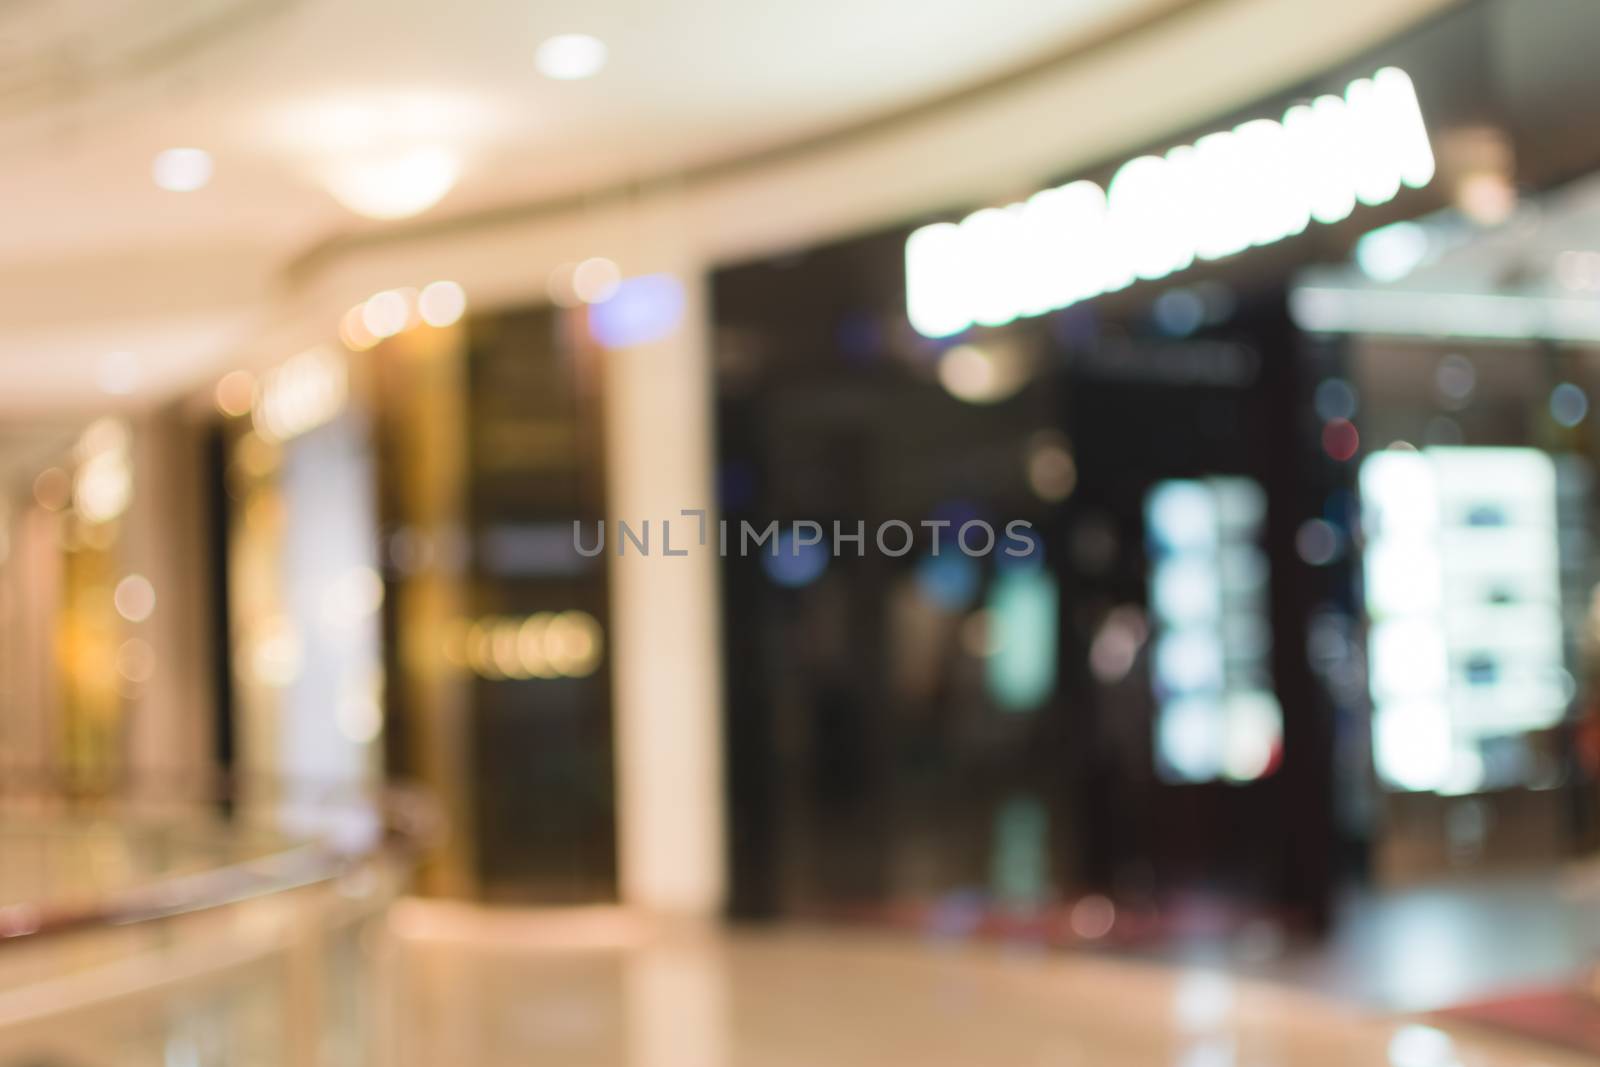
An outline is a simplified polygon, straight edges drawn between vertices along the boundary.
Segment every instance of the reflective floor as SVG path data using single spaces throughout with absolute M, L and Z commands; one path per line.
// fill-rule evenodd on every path
M 1247 924 L 1231 938 L 1201 937 L 1134 950 L 1138 956 L 1159 962 L 1210 966 L 1388 1011 L 1428 1011 L 1530 989 L 1557 987 L 1600 962 L 1600 866 L 1578 866 L 1485 874 L 1432 881 L 1408 887 L 1348 893 L 1337 908 L 1335 929 L 1326 941 L 1295 943 L 1268 923 Z
M 1313 955 L 1299 962 L 1288 952 L 1274 977 L 1240 977 L 1237 957 L 1133 959 L 838 929 L 733 930 L 651 923 L 613 909 L 531 912 L 408 899 L 365 921 L 359 898 L 382 900 L 382 891 L 342 884 L 326 897 L 283 895 L 168 925 L 139 938 L 132 927 L 34 947 L 0 945 L 12 983 L 0 993 L 0 1066 L 235 1067 L 254 1065 L 417 1067 L 551 1064 L 563 1067 L 1011 1067 L 1154 1065 L 1165 1067 L 1566 1067 L 1594 1059 L 1490 1030 L 1366 1004 L 1320 982 Z M 1414 941 L 1394 976 L 1448 970 L 1454 957 Z M 1356 973 L 1368 965 L 1348 955 L 1336 964 Z M 51 976 L 34 967 L 46 957 L 55 960 Z M 1396 958 L 1369 957 L 1383 969 Z
M 0 820 L 0 850 L 6 861 L 0 864 L 0 907 L 28 902 L 81 903 L 105 899 L 109 895 L 146 885 L 158 878 L 171 878 L 268 855 L 292 844 L 283 834 L 223 824 L 214 817 L 192 814 L 179 821 L 169 817 L 144 821 L 93 817 L 27 816 L 11 809 Z
M 611 911 L 555 919 L 524 913 L 494 913 L 430 904 L 405 904 L 397 914 L 397 1062 L 405 1065 L 550 1063 L 586 1067 L 764 1067 L 768 1065 L 991 1065 L 1156 1064 L 1189 1067 L 1391 1064 L 1395 1067 L 1557 1066 L 1589 1059 L 1483 1032 L 1446 1032 L 1427 1020 L 1396 1017 L 1313 992 L 1229 978 L 1205 967 L 938 944 L 850 933 L 799 930 L 733 934 L 647 928 Z
M 400 897 L 407 866 L 372 861 L 306 884 L 290 881 L 155 922 L 102 921 L 36 937 L 14 924 L 23 899 L 82 901 L 268 853 L 283 837 L 221 833 L 202 820 L 117 828 L 97 822 L 0 825 L 13 869 L 0 872 L 0 916 L 18 936 L 0 938 L 0 1067 L 159 1064 L 163 1067 L 527 1065 L 642 1067 L 1121 1065 L 1255 1067 L 1377 1064 L 1392 1067 L 1563 1067 L 1593 1059 L 1426 1013 L 1464 1002 L 1537 989 L 1573 989 L 1600 958 L 1600 865 L 1478 876 L 1348 897 L 1331 938 L 1299 941 L 1262 919 L 1227 932 L 1186 931 L 1144 947 L 1132 942 L 1076 951 L 900 930 L 793 925 L 756 929 L 656 922 L 613 907 L 527 911 Z M 1576 1028 L 1600 1048 L 1600 1008 L 1582 1007 Z

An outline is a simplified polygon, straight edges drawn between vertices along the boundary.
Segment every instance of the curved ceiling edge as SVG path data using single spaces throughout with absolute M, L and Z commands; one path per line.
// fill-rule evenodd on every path
M 284 277 L 291 288 L 313 287 L 323 275 L 366 275 L 362 261 L 473 241 L 492 233 L 548 226 L 577 215 L 591 219 L 664 197 L 690 206 L 700 258 L 720 263 L 893 224 L 919 215 L 1026 193 L 1068 170 L 1112 158 L 1116 153 L 1240 108 L 1383 42 L 1457 0 L 1345 0 L 1337 20 L 1307 35 L 1304 3 L 1281 0 L 1158 0 L 1051 56 L 885 115 L 757 152 L 590 192 L 405 223 L 322 240 L 288 264 Z M 1164 72 L 1160 85 L 1149 82 L 1151 70 Z

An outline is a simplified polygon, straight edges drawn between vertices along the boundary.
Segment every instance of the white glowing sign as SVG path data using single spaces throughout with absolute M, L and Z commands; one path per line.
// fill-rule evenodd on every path
M 1381 780 L 1399 790 L 1470 793 L 1485 785 L 1485 741 L 1554 726 L 1564 718 L 1576 684 L 1565 668 L 1561 605 L 1557 470 L 1549 455 L 1527 448 L 1457 447 L 1406 451 L 1384 450 L 1368 456 L 1360 471 L 1368 632 L 1369 684 L 1373 702 L 1374 759 Z
M 1267 502 L 1259 483 L 1244 477 L 1214 477 L 1201 480 L 1176 479 L 1157 483 L 1144 498 L 1151 569 L 1149 575 L 1150 616 L 1156 626 L 1150 673 L 1158 707 L 1154 739 L 1157 772 L 1167 782 L 1252 781 L 1270 774 L 1282 756 L 1282 714 L 1271 683 L 1266 556 L 1257 545 Z
M 1410 77 L 1398 68 L 1386 68 L 1350 84 L 1343 97 L 1326 95 L 1290 108 L 1280 121 L 1257 119 L 1166 152 L 1132 159 L 1117 170 L 1106 191 L 1086 180 L 1039 192 L 1025 202 L 977 211 L 958 224 L 940 222 L 912 232 L 905 249 L 908 317 L 919 333 L 931 337 L 949 336 L 974 324 L 993 326 L 1055 310 L 1141 280 L 1156 280 L 1189 267 L 1196 259 L 1215 260 L 1299 234 L 1314 220 L 1329 225 L 1350 216 L 1357 203 L 1374 206 L 1394 199 L 1402 187 L 1424 187 L 1434 175 L 1434 158 Z

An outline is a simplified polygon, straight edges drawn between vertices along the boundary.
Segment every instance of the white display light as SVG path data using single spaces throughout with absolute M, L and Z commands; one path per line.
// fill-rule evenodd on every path
M 1177 479 L 1157 483 L 1146 496 L 1145 511 L 1151 566 L 1148 578 L 1150 615 L 1155 636 L 1151 665 L 1157 716 L 1154 739 L 1157 771 L 1169 782 L 1252 781 L 1272 773 L 1282 748 L 1282 713 L 1270 684 L 1270 642 L 1249 637 L 1269 633 L 1264 555 L 1256 544 L 1264 517 L 1265 497 L 1258 483 L 1243 477 L 1214 477 L 1201 480 Z
M 1547 454 L 1527 448 L 1433 447 L 1421 452 L 1386 450 L 1367 457 L 1360 474 L 1368 635 L 1368 679 L 1373 705 L 1374 760 L 1380 779 L 1393 789 L 1456 794 L 1480 789 L 1484 778 L 1483 746 L 1491 741 L 1553 726 L 1565 716 L 1572 688 L 1563 653 L 1556 465 Z
M 1328 225 L 1351 215 L 1357 203 L 1379 205 L 1395 198 L 1402 187 L 1421 188 L 1432 179 L 1436 165 L 1410 77 L 1395 67 L 1351 83 L 1343 97 L 1327 95 L 1289 109 L 1281 121 L 1258 119 L 1155 156 L 1142 156 L 1121 166 L 1106 189 L 1082 180 L 1038 193 L 1024 203 L 977 211 L 958 224 L 937 223 L 911 233 L 905 248 L 908 319 L 919 334 L 946 337 L 975 324 L 993 326 L 1044 313 L 1143 280 L 1157 280 L 1189 267 L 1196 259 L 1215 260 L 1299 234 L 1314 220 Z

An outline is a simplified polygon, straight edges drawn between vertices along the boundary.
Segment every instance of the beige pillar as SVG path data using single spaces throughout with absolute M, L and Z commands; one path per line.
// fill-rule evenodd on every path
M 206 796 L 217 787 L 213 745 L 212 627 L 209 555 L 211 548 L 206 539 L 204 428 L 186 421 L 171 407 L 136 425 L 133 445 L 134 495 L 126 516 L 119 572 L 145 574 L 157 592 L 156 608 L 148 620 L 125 627 L 124 639 L 146 642 L 153 652 L 153 673 L 130 696 L 124 707 L 127 769 L 145 795 L 176 799 Z
M 683 283 L 686 299 L 684 322 L 670 337 L 642 346 L 603 354 L 608 488 L 607 552 L 611 579 L 611 666 L 614 690 L 620 884 L 623 903 L 647 910 L 685 915 L 714 915 L 721 907 L 725 890 L 721 701 L 710 360 L 704 271 L 698 263 L 641 250 L 634 258 L 618 255 L 625 274 L 666 269 Z M 651 526 L 651 555 L 617 555 L 616 521 L 637 529 L 647 519 Z M 680 515 L 681 510 L 707 509 L 708 546 L 698 545 L 699 519 Z M 661 522 L 671 519 L 673 551 L 688 548 L 686 556 L 663 556 Z

